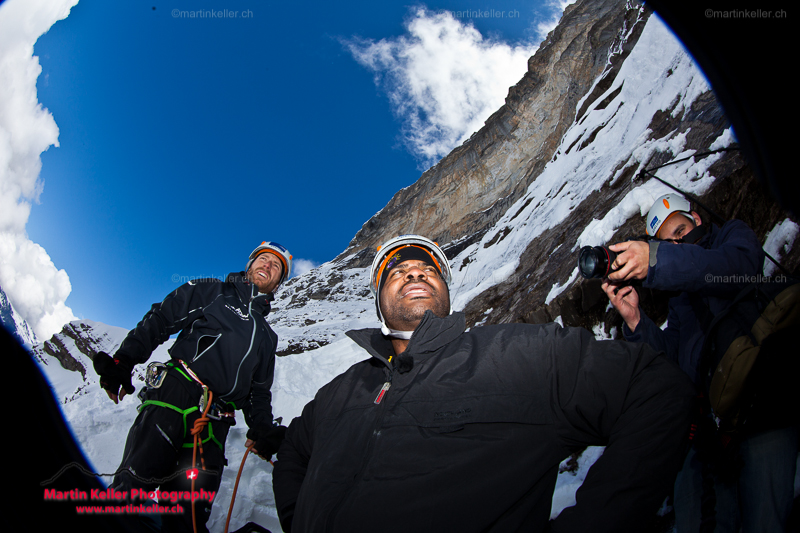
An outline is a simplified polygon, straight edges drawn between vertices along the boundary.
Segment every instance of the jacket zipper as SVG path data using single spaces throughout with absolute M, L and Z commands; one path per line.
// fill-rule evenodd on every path
M 245 354 L 239 362 L 239 364 L 236 370 L 234 382 L 232 388 L 224 396 L 230 396 L 238 385 L 238 380 L 242 365 L 252 350 L 256 335 L 258 323 L 256 319 L 252 314 L 252 303 L 257 295 L 252 293 L 256 290 L 253 288 L 251 291 L 251 295 L 248 304 L 248 316 L 253 322 L 253 330 L 251 335 L 250 344 Z
M 389 380 L 389 381 L 385 382 L 374 402 L 376 405 L 380 404 L 386 392 L 387 392 L 391 385 L 391 374 Z
M 376 436 L 380 428 L 385 411 L 387 405 L 383 401 L 387 392 L 391 385 L 395 368 L 391 368 L 387 380 L 383 385 L 376 398 L 373 403 L 378 405 L 378 411 L 373 429 L 364 458 L 358 471 L 352 479 L 352 483 L 350 488 L 354 487 L 359 479 L 361 478 L 366 467 L 370 461 L 371 456 L 375 446 Z M 343 495 L 335 507 L 335 512 L 328 518 L 326 530 L 335 530 L 334 523 L 341 509 L 342 505 L 347 499 L 349 495 L 349 489 Z
M 383 385 L 379 393 L 374 402 L 374 404 L 378 405 L 378 411 L 368 447 L 368 448 L 364 456 L 364 460 L 359 471 L 354 478 L 355 481 L 360 478 L 367 465 L 372 454 L 376 439 L 376 436 L 379 431 L 386 408 L 386 403 L 383 403 L 387 392 L 391 385 L 395 368 L 392 368 L 389 373 L 388 379 Z

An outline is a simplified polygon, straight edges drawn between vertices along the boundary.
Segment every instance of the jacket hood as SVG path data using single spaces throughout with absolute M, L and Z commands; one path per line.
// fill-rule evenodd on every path
M 428 310 L 414 331 L 404 354 L 411 356 L 416 361 L 423 361 L 431 355 L 460 336 L 466 330 L 466 322 L 464 312 L 455 312 L 444 318 L 440 318 Z M 365 329 L 347 331 L 346 335 L 368 352 L 372 356 L 392 368 L 388 358 L 395 355 L 390 338 L 382 334 L 379 328 L 367 328 Z

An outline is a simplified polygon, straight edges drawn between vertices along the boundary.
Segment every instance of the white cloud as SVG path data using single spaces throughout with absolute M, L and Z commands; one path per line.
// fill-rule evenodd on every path
M 557 25 L 566 7 L 574 3 L 576 0 L 552 0 L 546 3 L 547 7 L 552 10 L 552 14 L 550 18 L 541 22 L 536 25 L 536 29 L 540 40 L 544 40 L 549 32 L 553 30 Z
M 292 262 L 292 277 L 298 277 L 319 266 L 320 265 L 310 260 L 302 259 L 294 259 Z
M 40 341 L 47 339 L 53 334 L 61 330 L 64 324 L 76 318 L 64 302 L 71 291 L 71 286 L 66 271 L 57 269 L 44 249 L 31 241 L 23 234 L 14 234 L 3 232 L 0 236 L 0 284 L 17 311 L 29 324 Z
M 44 339 L 61 329 L 64 323 L 75 318 L 64 302 L 71 289 L 66 272 L 57 269 L 43 248 L 28 239 L 25 230 L 32 202 L 36 202 L 44 184 L 38 179 L 41 168 L 40 154 L 52 145 L 58 146 L 58 129 L 52 115 L 38 103 L 36 81 L 42 69 L 33 53 L 34 44 L 54 23 L 66 17 L 78 0 L 8 0 L 0 6 L 0 284 L 17 311 L 32 326 L 38 338 Z
M 402 122 L 403 139 L 410 151 L 425 164 L 430 165 L 459 145 L 482 127 L 486 119 L 503 105 L 509 88 L 517 83 L 527 71 L 527 61 L 537 48 L 534 43 L 509 44 L 484 37 L 470 24 L 463 24 L 447 11 L 434 13 L 419 7 L 406 23 L 407 35 L 375 42 L 355 38 L 343 43 L 359 63 L 374 72 L 376 83 L 387 91 L 393 110 Z

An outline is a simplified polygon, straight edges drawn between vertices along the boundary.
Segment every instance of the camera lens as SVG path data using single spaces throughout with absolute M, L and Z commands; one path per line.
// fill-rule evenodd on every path
M 616 258 L 617 254 L 606 247 L 598 246 L 593 247 L 589 246 L 585 246 L 580 251 L 578 262 L 579 271 L 584 278 L 605 278 L 611 270 L 611 266 Z

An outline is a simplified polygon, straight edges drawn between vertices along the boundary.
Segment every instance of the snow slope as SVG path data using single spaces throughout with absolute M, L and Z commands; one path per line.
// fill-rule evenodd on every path
M 468 247 L 450 262 L 454 269 L 454 286 L 459 287 L 453 302 L 455 309 L 463 309 L 474 297 L 513 274 L 527 245 L 545 231 L 558 225 L 593 192 L 616 180 L 631 166 L 637 166 L 634 177 L 655 153 L 669 151 L 678 159 L 692 155 L 691 151 L 683 151 L 686 133 L 655 140 L 647 140 L 651 132 L 648 127 L 655 112 L 671 110 L 672 116 L 679 117 L 688 110 L 696 97 L 709 89 L 707 82 L 690 57 L 658 18 L 651 15 L 638 42 L 610 87 L 566 133 L 555 155 L 527 191 L 480 241 Z M 633 190 L 601 220 L 594 220 L 572 244 L 574 253 L 582 246 L 605 244 L 619 226 L 632 216 L 644 215 L 657 197 L 672 190 L 655 180 L 649 180 Z M 714 179 L 705 171 L 720 157 L 716 154 L 697 161 L 691 160 L 659 170 L 659 177 L 693 194 L 700 194 L 710 187 Z M 551 301 L 578 278 L 577 267 L 566 284 L 554 286 L 547 298 Z M 722 148 L 734 141 L 727 130 L 716 143 L 715 148 Z M 619 91 L 602 110 L 594 108 L 615 92 Z M 591 142 L 581 149 L 583 141 L 592 138 Z M 496 238 L 500 232 L 507 234 L 501 239 Z

